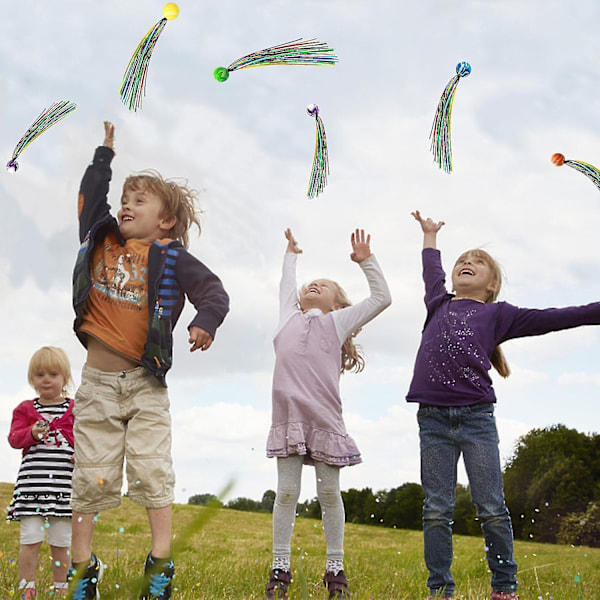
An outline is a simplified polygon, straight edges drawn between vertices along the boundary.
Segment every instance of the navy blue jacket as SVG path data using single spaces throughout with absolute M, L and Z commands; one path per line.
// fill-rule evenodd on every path
M 196 309 L 196 315 L 188 327 L 196 326 L 215 336 L 216 330 L 224 319 L 229 309 L 229 298 L 219 278 L 188 252 L 178 240 L 165 243 L 155 242 L 149 247 L 148 262 L 148 298 L 149 314 L 148 331 L 143 354 L 140 358 L 141 363 L 166 386 L 165 376 L 172 365 L 172 332 L 183 308 L 186 295 Z M 73 328 L 83 345 L 87 347 L 87 336 L 79 330 L 92 284 L 91 275 L 91 259 L 98 244 L 103 242 L 108 233 L 113 233 L 122 244 L 126 242 L 121 236 L 117 220 L 111 215 L 107 197 L 112 172 L 110 166 L 114 153 L 110 148 L 102 146 L 96 149 L 92 163 L 88 166 L 81 183 L 79 195 L 80 210 L 79 225 L 79 235 L 81 244 L 73 274 L 73 304 L 76 316 Z

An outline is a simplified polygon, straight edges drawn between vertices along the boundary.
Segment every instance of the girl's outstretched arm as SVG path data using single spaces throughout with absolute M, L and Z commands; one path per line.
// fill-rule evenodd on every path
M 284 231 L 284 234 L 288 242 L 286 253 L 290 253 L 299 254 L 303 252 L 299 247 L 294 237 L 290 228 L 289 228 Z
M 302 253 L 292 233 L 291 229 L 287 228 L 284 232 L 285 237 L 288 241 L 287 247 L 284 256 L 281 280 L 279 290 L 279 322 L 274 336 L 276 336 L 289 319 L 299 311 L 297 297 L 296 265 L 298 254 Z
M 437 248 L 437 233 L 446 222 L 441 221 L 437 222 L 437 223 L 430 218 L 424 219 L 423 218 L 418 210 L 411 213 L 414 218 L 419 222 L 424 233 L 423 248 Z
M 352 333 L 371 320 L 391 304 L 391 296 L 383 273 L 375 257 L 371 252 L 370 245 L 370 235 L 365 235 L 364 230 L 356 229 L 351 236 L 351 242 L 353 251 L 350 256 L 352 260 L 358 264 L 366 276 L 370 291 L 369 297 L 354 305 L 331 312 L 339 339 L 341 343 Z

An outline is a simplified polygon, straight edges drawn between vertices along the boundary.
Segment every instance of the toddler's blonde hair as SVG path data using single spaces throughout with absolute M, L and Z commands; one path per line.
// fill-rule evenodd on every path
M 42 372 L 57 371 L 63 376 L 64 382 L 64 386 L 63 390 L 66 392 L 68 388 L 72 383 L 72 377 L 70 363 L 66 354 L 61 348 L 49 346 L 44 346 L 37 350 L 31 357 L 28 368 L 28 381 L 31 386 L 34 387 L 33 379 L 36 374 Z

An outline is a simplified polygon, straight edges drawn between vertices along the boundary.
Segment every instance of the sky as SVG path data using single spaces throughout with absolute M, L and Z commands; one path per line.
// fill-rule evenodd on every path
M 86 354 L 72 332 L 71 273 L 78 247 L 76 201 L 81 176 L 103 138 L 103 120 L 113 121 L 116 131 L 110 204 L 118 206 L 123 178 L 134 172 L 153 167 L 166 177 L 186 178 L 200 193 L 202 236 L 192 235 L 190 250 L 220 277 L 231 297 L 231 311 L 207 353 L 189 353 L 186 328 L 194 313 L 187 306 L 175 334 L 174 365 L 168 377 L 173 421 L 177 503 L 199 493 L 217 493 L 234 484 L 226 499 L 242 496 L 258 499 L 276 484 L 275 461 L 264 456 L 270 422 L 273 334 L 278 318 L 277 294 L 287 226 L 291 228 L 304 251 L 298 266 L 299 283 L 324 276 L 340 282 L 355 303 L 367 295 L 366 280 L 350 258 L 350 233 L 359 226 L 372 234 L 371 246 L 388 280 L 394 304 L 363 329 L 358 338 L 368 361 L 364 373 L 343 375 L 341 385 L 346 426 L 363 454 L 363 464 L 342 470 L 341 488 L 387 489 L 420 480 L 416 407 L 405 400 L 425 315 L 420 260 L 422 232 L 410 213 L 414 210 L 446 223 L 438 239 L 447 272 L 461 251 L 481 246 L 501 262 L 506 278 L 500 299 L 528 308 L 585 304 L 600 299 L 599 192 L 585 176 L 568 167 L 556 168 L 549 159 L 556 152 L 600 167 L 600 76 L 598 72 L 600 4 L 596 1 L 426 0 L 417 2 L 390 0 L 180 0 L 180 17 L 167 23 L 151 58 L 142 110 L 130 113 L 120 100 L 119 89 L 125 67 L 143 35 L 162 17 L 163 1 L 65 0 L 59 4 L 40 0 L 1 1 L 4 28 L 0 41 L 0 152 L 7 163 L 18 140 L 43 109 L 59 99 L 77 103 L 77 110 L 32 143 L 20 156 L 18 172 L 0 170 L 0 332 L 0 481 L 14 482 L 21 457 L 6 441 L 12 410 L 21 401 L 35 396 L 25 376 L 31 354 L 42 345 L 60 346 L 69 354 L 77 386 Z M 600 329 L 587 327 L 504 344 L 513 374 L 506 380 L 495 377 L 502 460 L 510 458 L 520 435 L 559 423 L 586 433 L 599 432 Z M 299 38 L 327 41 L 340 59 L 335 67 L 274 66 L 236 71 L 222 84 L 213 79 L 213 70 L 251 52 Z M 429 134 L 440 93 L 463 59 L 472 65 L 472 74 L 458 83 L 452 117 L 454 173 L 440 172 L 429 151 Z M 330 178 L 324 193 L 310 201 L 306 196 L 315 142 L 315 125 L 305 106 L 318 104 L 329 144 Z M 315 497 L 314 469 L 304 469 L 302 499 Z

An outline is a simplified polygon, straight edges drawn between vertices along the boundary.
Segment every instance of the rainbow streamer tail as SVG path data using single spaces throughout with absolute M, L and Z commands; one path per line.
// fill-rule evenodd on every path
M 145 92 L 147 73 L 150 59 L 155 46 L 167 22 L 167 18 L 163 18 L 158 22 L 148 31 L 135 50 L 124 73 L 120 89 L 120 96 L 123 103 L 130 110 L 136 111 L 142 107 L 142 102 Z
M 59 101 L 54 103 L 43 111 L 20 139 L 15 148 L 10 161 L 6 165 L 7 169 L 13 168 L 16 173 L 19 166 L 16 160 L 26 147 L 44 132 L 64 118 L 77 108 L 76 104 L 66 101 Z
M 318 106 L 314 105 L 310 105 L 307 109 L 308 114 L 315 117 L 316 123 L 315 149 L 313 163 L 308 188 L 307 195 L 309 199 L 313 199 L 325 190 L 329 173 L 329 165 L 327 140 L 323 122 L 319 114 Z
M 301 37 L 299 39 L 251 53 L 240 58 L 233 62 L 227 67 L 218 67 L 213 74 L 218 81 L 227 81 L 230 72 L 246 68 L 273 65 L 334 66 L 338 59 L 333 50 L 326 43 L 313 39 L 304 41 Z
M 589 178 L 600 191 L 600 170 L 592 165 L 581 161 L 569 160 L 565 160 L 563 164 L 567 165 L 583 174 Z
M 434 157 L 434 162 L 447 173 L 451 173 L 453 168 L 451 141 L 451 120 L 453 103 L 456 90 L 460 79 L 469 75 L 471 71 L 471 66 L 466 62 L 460 62 L 456 68 L 456 74 L 448 83 L 445 88 L 438 104 L 431 131 L 429 136 L 431 141 L 430 149 Z

